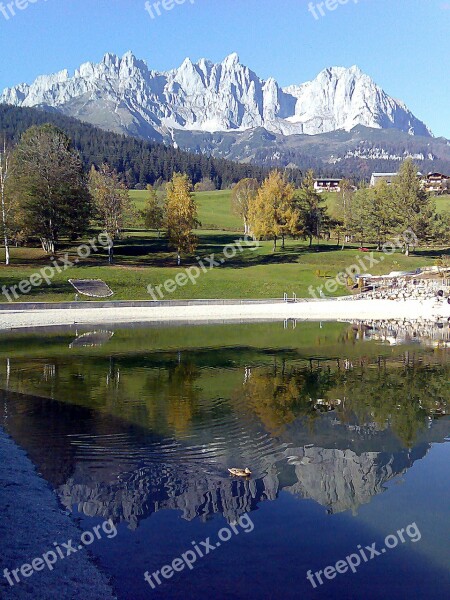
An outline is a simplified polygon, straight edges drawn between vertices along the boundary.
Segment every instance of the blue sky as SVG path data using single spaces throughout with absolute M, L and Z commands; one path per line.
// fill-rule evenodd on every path
M 179 66 L 187 55 L 194 60 L 204 57 L 217 62 L 235 50 L 243 62 L 264 79 L 273 75 L 281 85 L 299 83 L 315 77 L 321 69 L 331 66 L 349 66 L 356 64 L 392 96 L 403 100 L 416 115 L 427 123 L 435 134 L 450 137 L 450 0 L 349 0 L 345 6 L 337 3 L 334 11 L 316 7 L 319 2 L 313 1 L 317 19 L 308 10 L 309 0 L 187 0 L 151 17 L 144 9 L 144 0 L 12 0 L 22 6 L 29 1 L 29 5 L 12 16 L 7 11 L 8 19 L 0 12 L 0 88 L 31 81 L 39 74 L 46 74 L 66 68 L 72 71 L 85 61 L 98 62 L 106 51 L 121 55 L 130 49 L 140 58 L 144 58 L 151 68 L 163 70 Z M 4 5 L 12 1 L 3 0 Z

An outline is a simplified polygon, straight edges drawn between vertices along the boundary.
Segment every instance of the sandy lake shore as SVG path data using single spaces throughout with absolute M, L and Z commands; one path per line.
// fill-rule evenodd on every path
M 291 319 L 331 321 L 340 320 L 349 321 L 371 319 L 433 319 L 450 317 L 450 305 L 442 300 L 439 304 L 434 300 L 415 300 L 338 299 L 340 300 L 300 301 L 293 303 L 223 304 L 196 304 L 180 306 L 114 306 L 88 307 L 56 309 L 49 308 L 41 309 L 35 306 L 29 309 L 21 307 L 15 311 L 14 305 L 7 310 L 0 310 L 0 330 L 71 325 L 86 325 L 119 324 L 173 321 L 254 321 Z
M 53 549 L 54 542 L 79 538 L 82 532 L 68 514 L 61 509 L 56 496 L 26 455 L 0 427 L 0 503 L 2 507 L 2 519 L 0 525 L 0 534 L 3 546 L 0 565 L 2 575 L 5 568 L 12 571 Z M 55 598 L 82 598 L 86 600 L 112 600 L 116 597 L 108 580 L 99 570 L 85 551 L 56 564 L 54 570 L 44 569 L 29 579 L 19 577 L 20 584 L 13 579 L 14 585 L 10 585 L 5 577 L 0 577 L 0 597 L 10 600 L 51 600 Z

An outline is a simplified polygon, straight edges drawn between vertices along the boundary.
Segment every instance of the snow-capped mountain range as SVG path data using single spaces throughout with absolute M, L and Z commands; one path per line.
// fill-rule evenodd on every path
M 339 130 L 350 131 L 357 125 L 377 129 L 396 129 L 408 134 L 428 137 L 433 136 L 427 126 L 412 114 L 405 104 L 388 96 L 371 78 L 355 66 L 349 68 L 333 67 L 324 70 L 312 81 L 283 88 L 272 78 L 263 80 L 247 67 L 241 64 L 238 55 L 233 53 L 217 64 L 203 59 L 196 63 L 187 58 L 179 68 L 166 72 L 160 72 L 149 69 L 146 63 L 128 52 L 121 58 L 113 54 L 106 54 L 99 64 L 85 63 L 71 76 L 66 69 L 56 74 L 40 76 L 30 85 L 24 83 L 4 90 L 0 97 L 0 102 L 25 107 L 41 107 L 47 110 L 55 110 L 113 131 L 142 137 L 146 139 L 171 139 L 174 143 L 179 132 L 239 132 L 261 128 L 278 135 L 289 136 L 300 134 L 317 135 Z

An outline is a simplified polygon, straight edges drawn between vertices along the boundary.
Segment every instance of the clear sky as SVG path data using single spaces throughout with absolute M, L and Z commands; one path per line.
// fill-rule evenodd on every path
M 330 10 L 322 3 L 322 13 L 316 0 L 311 3 L 315 10 L 308 11 L 309 0 L 183 0 L 164 0 L 166 6 L 174 5 L 171 10 L 153 9 L 153 19 L 144 8 L 145 0 L 4 0 L 0 2 L 0 88 L 31 81 L 37 76 L 68 68 L 70 72 L 86 61 L 98 62 L 107 51 L 121 55 L 131 49 L 137 57 L 146 60 L 150 68 L 165 70 L 179 66 L 187 55 L 194 60 L 204 57 L 218 62 L 232 52 L 237 52 L 242 62 L 263 78 L 273 76 L 282 86 L 312 79 L 324 68 L 331 66 L 349 66 L 356 64 L 391 95 L 404 101 L 417 117 L 425 121 L 435 134 L 450 137 L 450 0 L 349 0 L 345 5 L 343 0 L 327 0 Z M 13 16 L 6 5 L 11 3 L 24 7 Z M 150 0 L 150 7 L 157 1 Z

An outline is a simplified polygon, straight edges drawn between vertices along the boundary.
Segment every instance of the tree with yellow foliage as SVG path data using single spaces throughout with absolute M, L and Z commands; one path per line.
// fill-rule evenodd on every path
M 192 191 L 192 184 L 189 178 L 186 174 L 174 173 L 172 180 L 166 185 L 166 200 L 167 232 L 170 245 L 177 250 L 177 264 L 181 265 L 181 254 L 194 252 L 199 239 L 193 234 L 193 230 L 200 224 L 197 218 L 197 206 Z
M 248 214 L 248 221 L 252 235 L 257 239 L 269 239 L 273 240 L 273 251 L 276 250 L 278 238 L 282 238 L 282 248 L 284 248 L 284 241 L 285 237 L 290 231 L 290 213 L 295 191 L 294 187 L 289 183 L 284 180 L 282 174 L 278 171 L 272 171 L 262 184 L 255 198 L 250 204 Z

